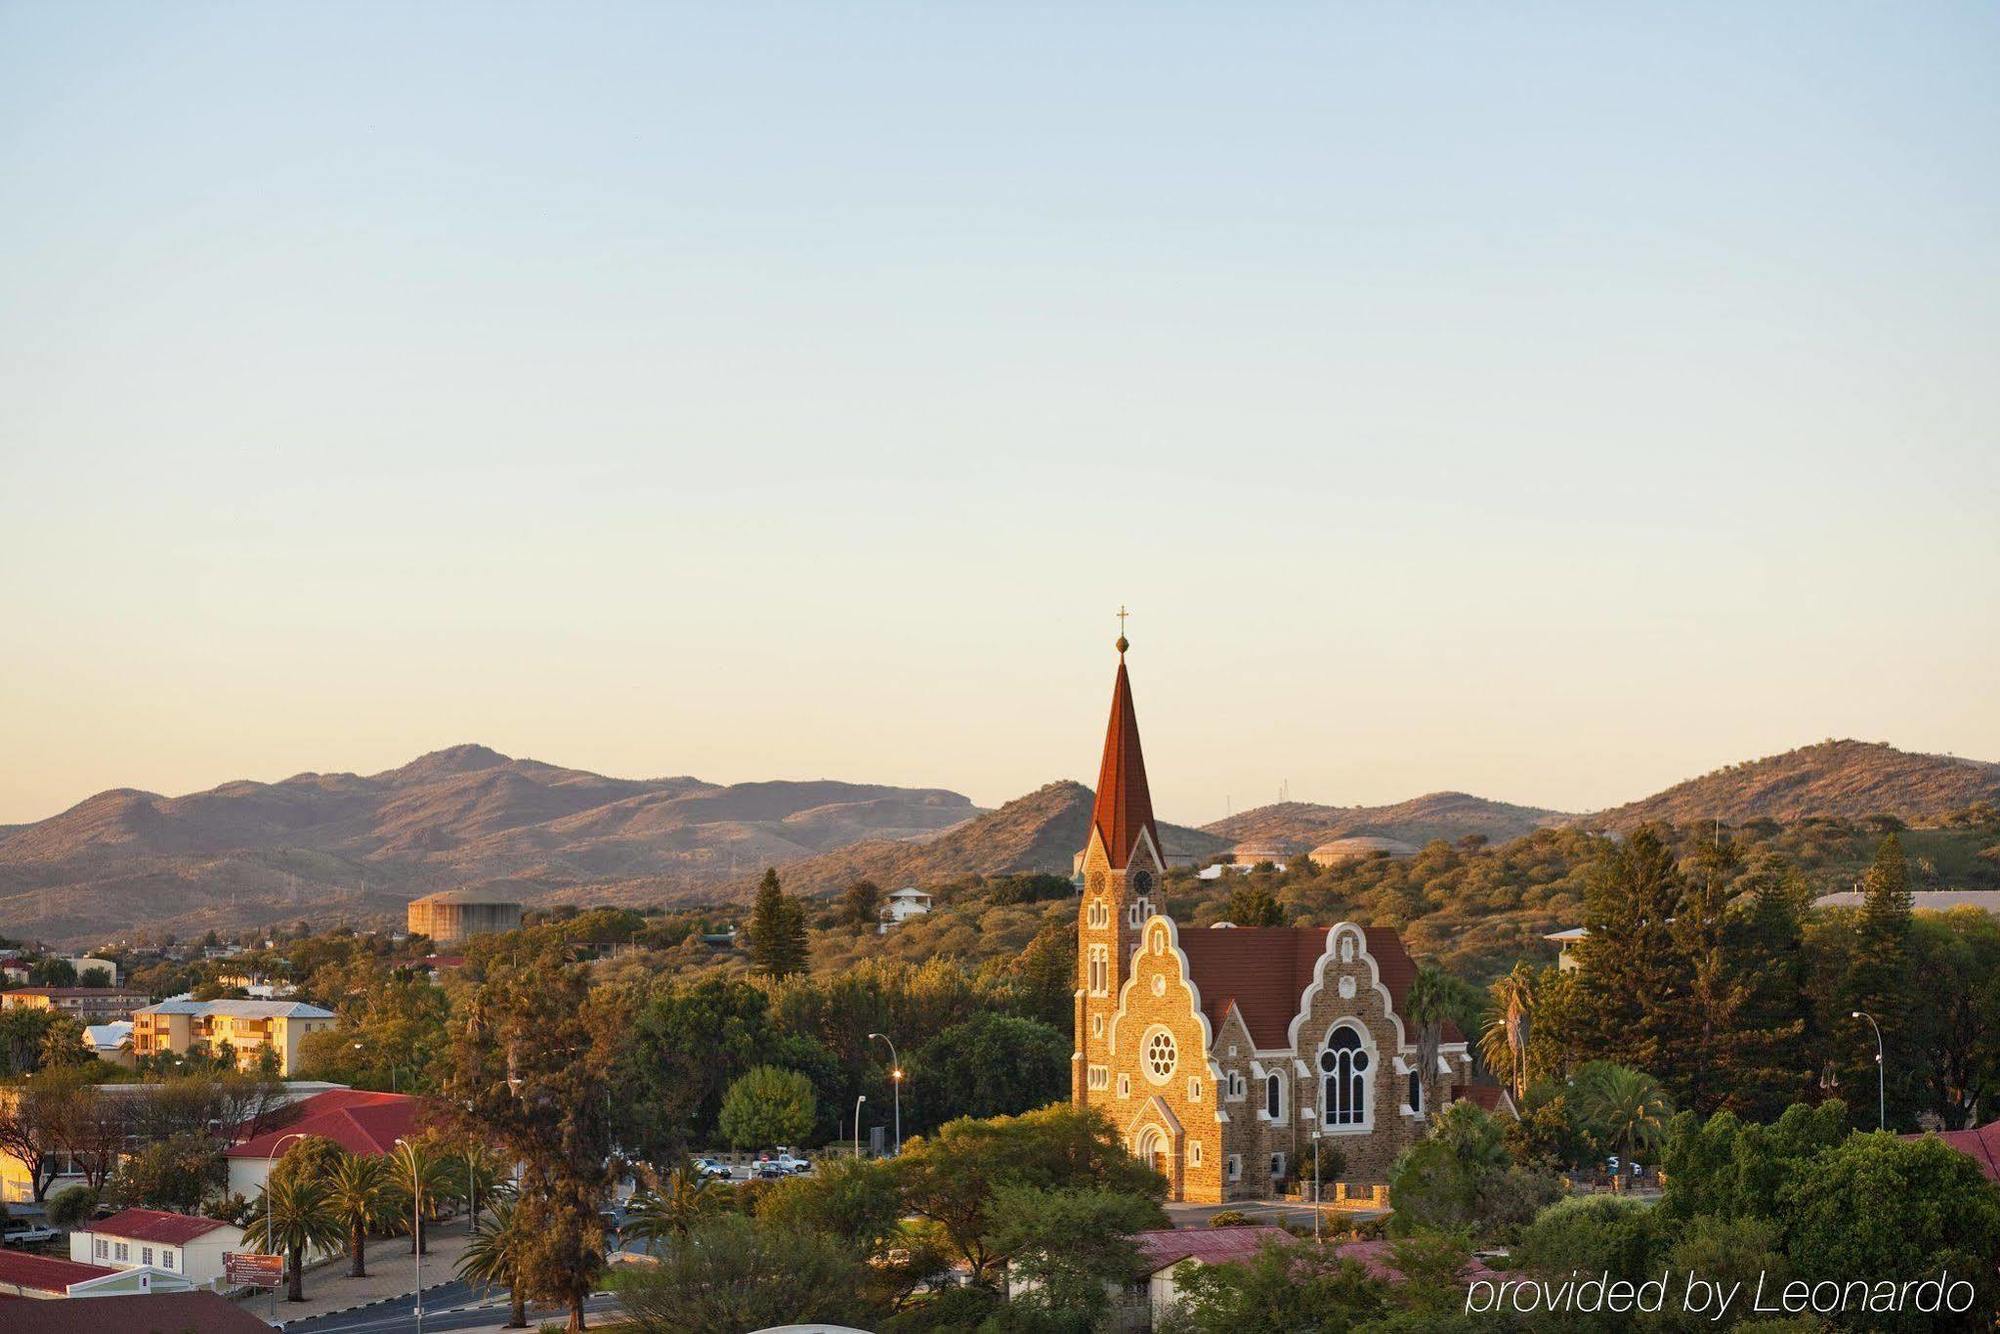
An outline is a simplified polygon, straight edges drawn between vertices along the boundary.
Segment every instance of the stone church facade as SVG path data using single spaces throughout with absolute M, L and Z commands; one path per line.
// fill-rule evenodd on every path
M 1396 1155 L 1421 1136 L 1429 1109 L 1465 1092 L 1472 1078 L 1465 1036 L 1445 1023 L 1435 1070 L 1420 1070 L 1419 1034 L 1404 1014 L 1416 968 L 1395 930 L 1342 922 L 1329 927 L 1183 929 L 1156 907 L 1165 863 L 1151 808 L 1121 636 L 1120 657 L 1088 845 L 1083 856 L 1072 1087 L 1075 1104 L 1103 1109 L 1134 1154 L 1153 1163 L 1167 1177 L 1171 1200 L 1210 1203 L 1270 1197 L 1277 1181 L 1296 1175 L 1310 1181 L 1314 1131 L 1342 1148 L 1349 1185 L 1382 1184 Z

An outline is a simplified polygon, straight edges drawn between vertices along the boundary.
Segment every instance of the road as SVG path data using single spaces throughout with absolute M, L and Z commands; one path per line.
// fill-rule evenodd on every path
M 465 1282 L 454 1282 L 426 1290 L 422 1328 L 426 1333 L 484 1328 L 505 1324 L 508 1312 L 504 1296 L 482 1300 L 481 1292 Z M 417 1334 L 418 1325 L 414 1313 L 414 1297 L 408 1294 L 352 1311 L 308 1319 L 282 1326 L 290 1334 Z M 529 1328 L 536 1328 L 544 1321 L 566 1319 L 566 1310 L 538 1305 L 529 1307 Z M 606 1294 L 592 1297 L 586 1304 L 586 1311 L 596 1316 L 617 1309 L 616 1298 Z M 475 1302 L 482 1303 L 464 1311 L 445 1309 Z

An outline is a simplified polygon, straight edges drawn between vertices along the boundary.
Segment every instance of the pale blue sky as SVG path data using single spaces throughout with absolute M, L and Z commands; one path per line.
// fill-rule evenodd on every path
M 1720 764 L 1840 734 L 2000 759 L 2000 9 L 1989 4 L 1431 5 L 73 5 L 0 3 L 0 821 L 38 818 L 113 784 L 175 791 L 314 768 L 371 771 L 463 739 L 616 774 L 844 778 L 953 786 L 990 805 L 1057 776 L 1093 777 L 1120 601 L 1132 606 L 1133 671 L 1161 815 L 1197 822 L 1274 797 L 1374 803 L 1445 786 L 1570 809 L 1609 805 Z

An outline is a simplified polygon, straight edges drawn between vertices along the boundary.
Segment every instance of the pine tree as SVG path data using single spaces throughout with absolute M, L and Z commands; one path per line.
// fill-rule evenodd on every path
M 1751 994 L 1750 980 L 1738 969 L 1729 917 L 1736 891 L 1732 883 L 1741 861 L 1732 844 L 1723 841 L 1719 831 L 1697 851 L 1693 873 L 1670 929 L 1674 947 L 1685 961 L 1687 983 L 1665 1073 L 1676 1102 L 1706 1116 L 1718 1108 L 1730 1085 L 1723 1075 Z
M 1911 956 L 1908 944 L 1913 899 L 1907 885 L 1907 866 L 1898 835 L 1891 831 L 1880 840 L 1873 864 L 1864 879 L 1862 903 L 1856 919 L 1853 950 L 1843 990 L 1844 1010 L 1872 1015 L 1881 1030 L 1885 1047 L 1904 1047 L 1914 983 L 1910 975 Z M 1849 1056 L 1846 1065 L 1861 1087 L 1872 1074 L 1873 1034 L 1870 1041 L 1850 1044 L 1867 1059 Z
M 750 956 L 754 967 L 768 975 L 780 977 L 788 973 L 789 942 L 786 930 L 787 905 L 775 868 L 767 868 L 756 895 L 749 922 Z
M 781 976 L 808 971 L 810 953 L 806 911 L 804 901 L 796 896 L 788 896 L 785 900 L 785 909 L 783 923 L 785 947 L 784 954 L 784 970 Z
M 1812 1020 L 1803 921 L 1812 890 L 1797 870 L 1774 857 L 1746 877 L 1748 908 L 1733 933 L 1735 966 L 1748 985 L 1748 995 L 1739 1016 L 1738 1030 L 1726 1052 L 1724 1106 L 1751 1121 L 1771 1121 L 1792 1103 L 1813 1101 L 1812 1084 L 1818 1072 L 1810 1053 L 1817 1048 L 1808 1029 Z
M 1656 830 L 1644 826 L 1608 852 L 1596 868 L 1585 891 L 1584 924 L 1589 931 L 1576 950 L 1579 965 L 1575 1037 L 1583 1055 L 1670 1077 L 1688 992 L 1688 966 L 1670 925 L 1681 910 L 1686 888 L 1668 847 Z

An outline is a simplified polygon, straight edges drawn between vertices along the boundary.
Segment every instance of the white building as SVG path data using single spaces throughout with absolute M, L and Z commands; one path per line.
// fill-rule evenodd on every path
M 888 894 L 881 910 L 881 920 L 878 930 L 884 935 L 893 926 L 902 924 L 911 918 L 927 914 L 932 910 L 933 900 L 931 895 L 913 887 L 905 887 Z
M 70 1258 L 77 1263 L 102 1266 L 116 1270 L 151 1269 L 184 1278 L 192 1285 L 218 1287 L 223 1275 L 223 1252 L 244 1249 L 240 1228 L 209 1218 L 151 1209 L 131 1208 L 70 1233 Z
M 1580 965 L 1574 953 L 1575 947 L 1589 935 L 1587 927 L 1574 927 L 1543 935 L 1543 939 L 1559 946 L 1558 969 L 1564 973 L 1576 971 Z

